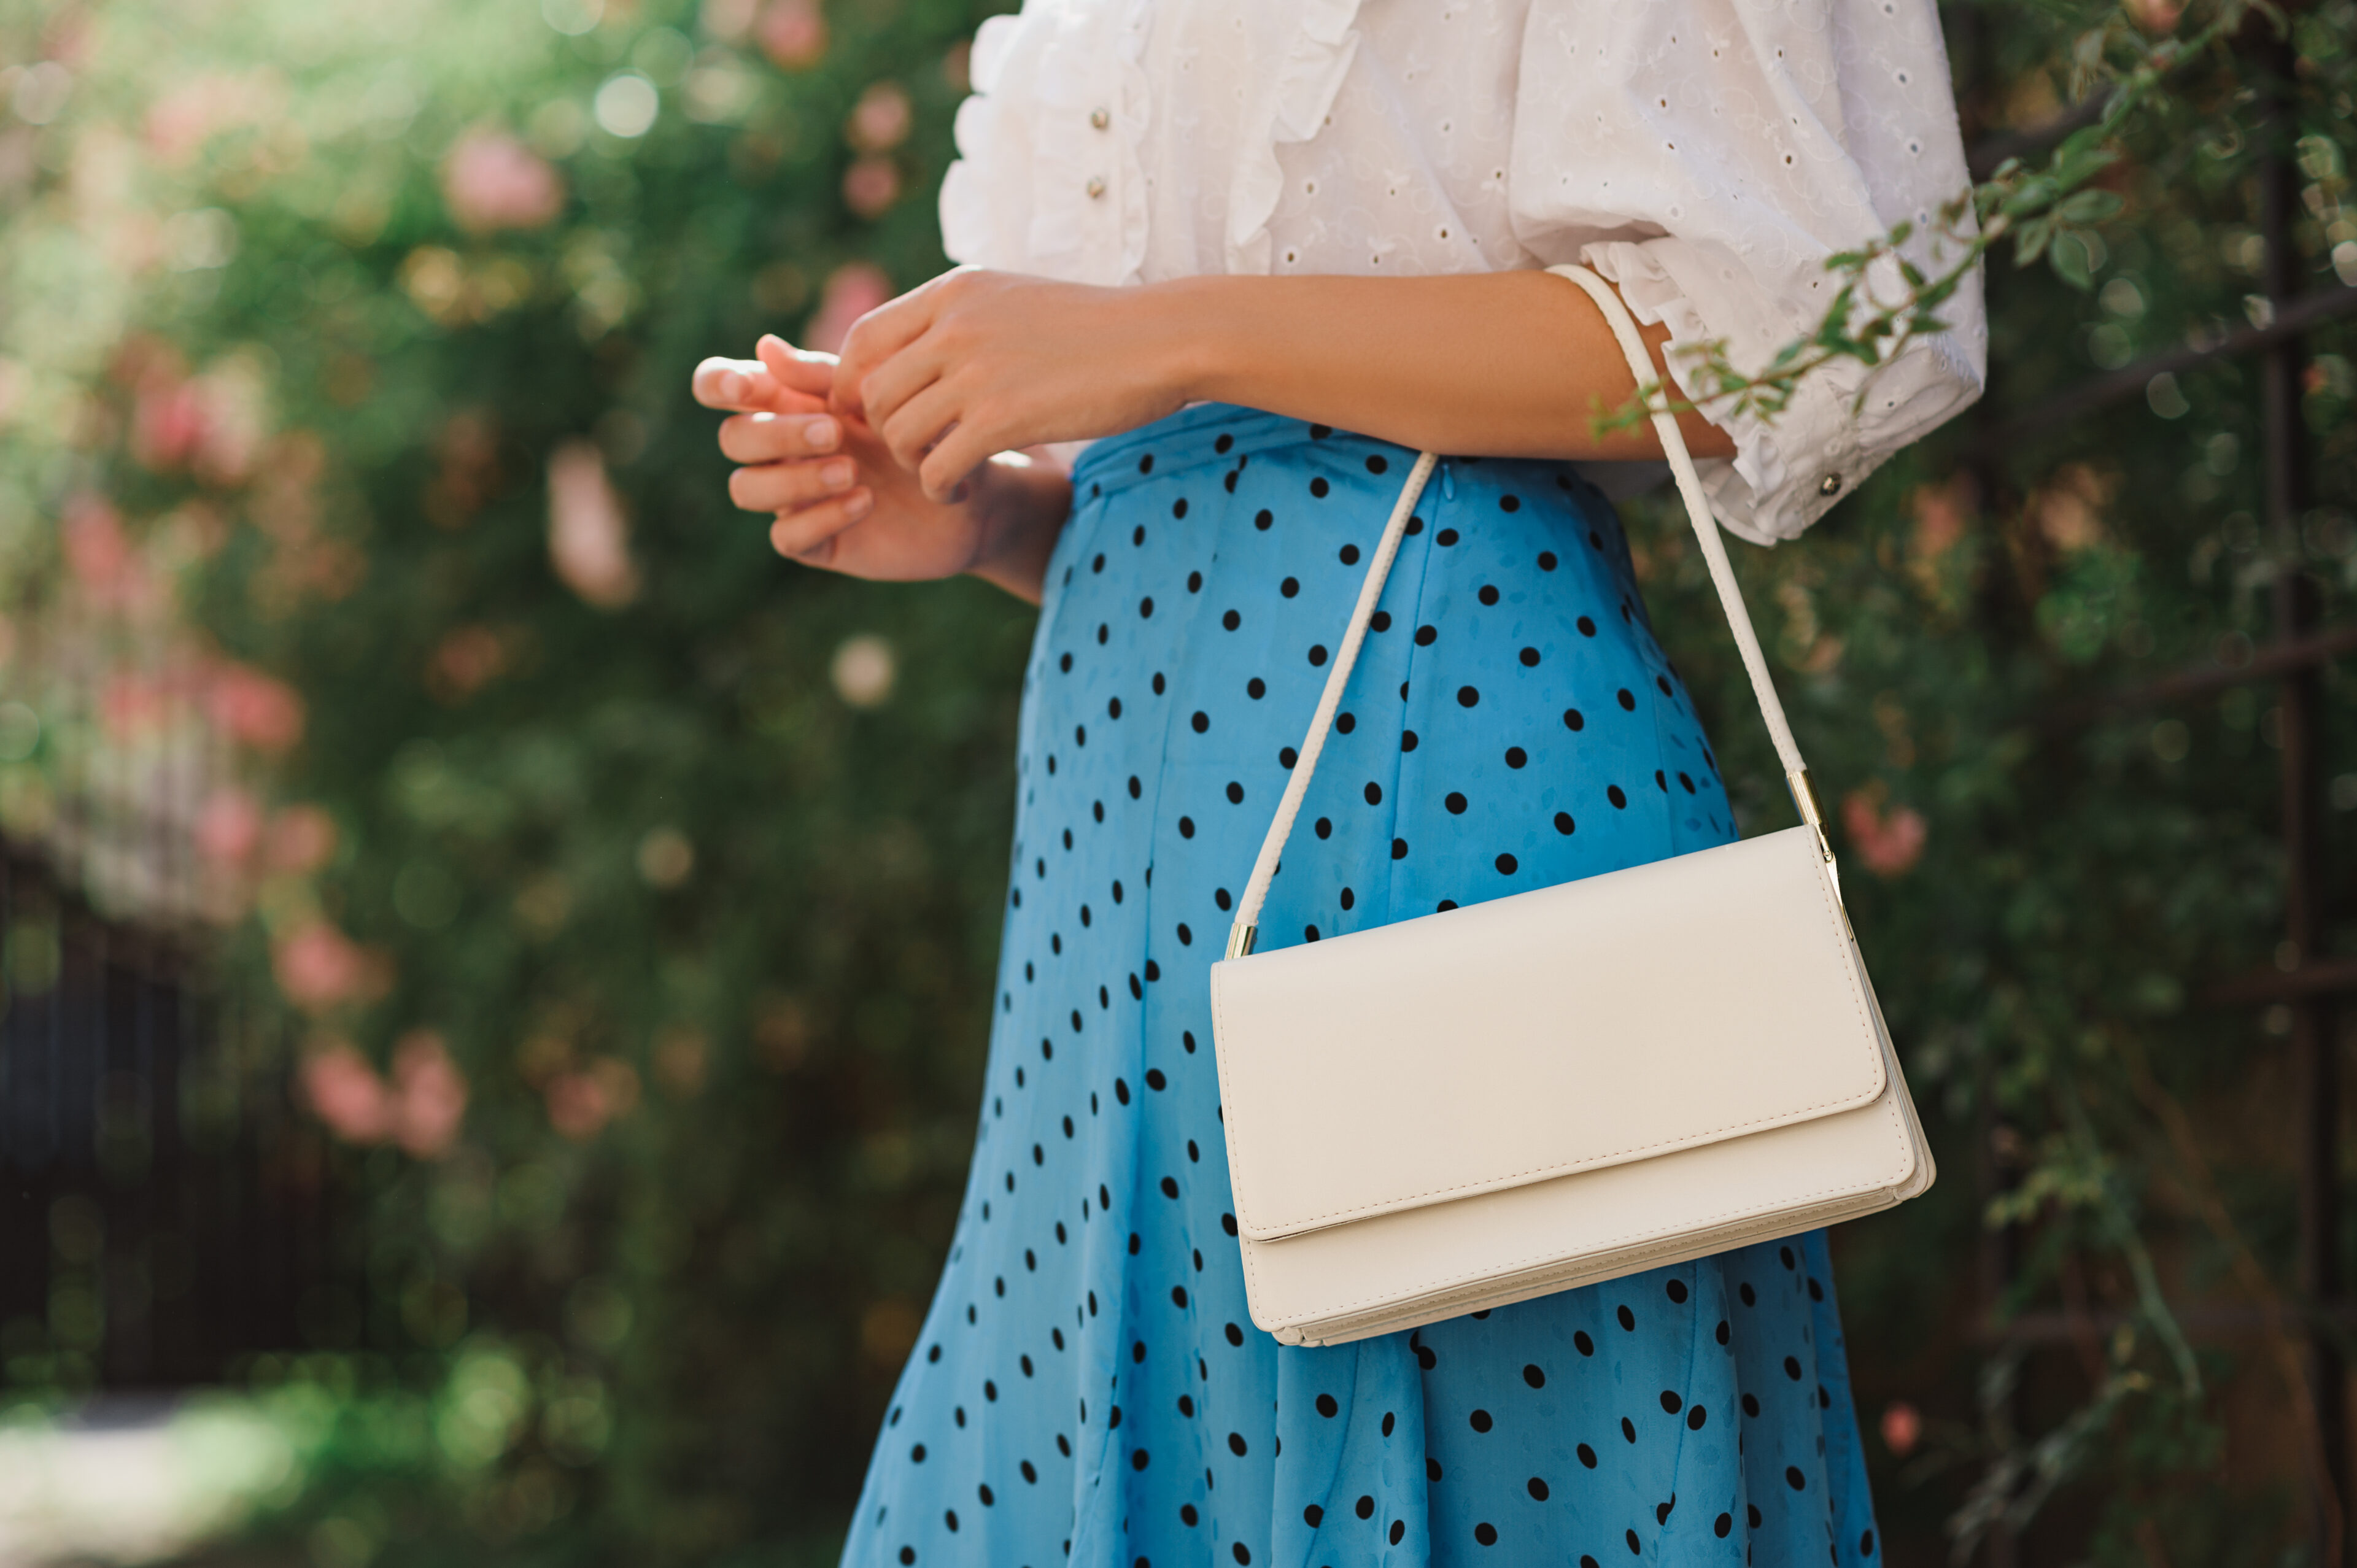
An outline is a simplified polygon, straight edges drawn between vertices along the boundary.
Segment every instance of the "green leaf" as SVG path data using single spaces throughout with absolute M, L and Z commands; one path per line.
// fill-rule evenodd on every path
M 2026 267 L 2035 263 L 2047 248 L 2055 231 L 2055 225 L 2051 218 L 2040 218 L 2024 224 L 2015 231 L 2015 263 L 2018 267 Z
M 2048 259 L 2052 271 L 2068 285 L 2083 293 L 2092 290 L 2093 283 L 2086 244 L 2075 232 L 2064 231 L 2058 234 L 2048 250 Z
M 2103 189 L 2090 189 L 2076 192 L 2060 204 L 2056 210 L 2058 217 L 2065 222 L 2076 226 L 2085 226 L 2104 221 L 2116 215 L 2125 206 L 2124 199 L 2113 191 Z

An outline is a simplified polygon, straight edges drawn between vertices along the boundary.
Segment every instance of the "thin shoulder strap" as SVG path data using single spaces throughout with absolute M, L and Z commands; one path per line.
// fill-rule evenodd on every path
M 1438 460 L 1435 453 L 1424 452 L 1413 467 L 1379 542 L 1312 720 L 1238 908 L 1226 954 L 1232 959 L 1251 952 L 1258 918 L 1415 503 Z M 1763 717 L 1801 815 L 1815 832 L 1826 862 L 1833 860 L 1816 802 L 1722 541 L 1674 415 L 1656 410 L 1650 415 L 1685 506 Z M 1652 362 L 1626 306 L 1603 280 L 1583 265 L 1566 264 L 1547 269 L 1579 285 L 1602 310 L 1640 387 L 1655 378 Z

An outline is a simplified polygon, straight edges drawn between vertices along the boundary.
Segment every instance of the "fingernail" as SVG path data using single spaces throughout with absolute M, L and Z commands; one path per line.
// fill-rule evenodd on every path
M 851 484 L 855 476 L 855 466 L 848 458 L 827 463 L 821 470 L 823 483 L 831 489 L 844 489 Z
M 873 499 L 869 492 L 864 490 L 847 497 L 844 503 L 845 515 L 855 520 L 864 518 L 872 510 Z
M 813 450 L 824 451 L 834 449 L 840 438 L 840 426 L 831 418 L 821 417 L 810 421 L 805 427 L 805 439 Z
M 745 378 L 739 373 L 731 371 L 723 373 L 719 379 L 719 391 L 724 399 L 736 401 L 743 399 L 747 389 Z

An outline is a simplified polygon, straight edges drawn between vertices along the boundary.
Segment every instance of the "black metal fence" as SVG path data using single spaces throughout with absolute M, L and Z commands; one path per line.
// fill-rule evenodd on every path
M 2275 685 L 2281 713 L 2276 788 L 2287 891 L 2275 969 L 2212 983 L 2199 998 L 2211 1006 L 2275 1005 L 2287 1014 L 2294 1102 L 2285 1109 L 2298 1168 L 2298 1262 L 2287 1310 L 2200 1301 L 2178 1307 L 2179 1325 L 2199 1338 L 2290 1335 L 2304 1362 L 2311 1562 L 2345 1563 L 2352 1486 L 2345 1344 L 2357 1307 L 2347 1296 L 2342 1259 L 2342 1141 L 2337 997 L 2357 989 L 2357 961 L 2323 952 L 2330 905 L 2324 803 L 2322 669 L 2357 648 L 2357 626 L 2319 627 L 2317 587 L 2302 568 L 2301 532 L 2312 505 L 2312 455 L 2300 402 L 2309 333 L 2357 312 L 2357 286 L 2307 292 L 2292 228 L 2299 205 L 2293 102 L 2296 60 L 2288 42 L 2255 25 L 2244 56 L 2264 94 L 2252 220 L 2266 250 L 2252 326 L 2093 377 L 2029 408 L 2005 413 L 2001 367 L 1995 367 L 1975 459 L 1986 496 L 2005 494 L 2000 456 L 2099 411 L 2147 396 L 2155 381 L 2233 359 L 2256 360 L 2261 388 L 2267 538 L 2276 568 L 2270 588 L 2274 641 L 2221 650 L 2218 660 L 2051 715 L 2048 728 L 2063 733 L 2111 713 L 2185 703 L 2242 685 Z M 2082 1311 L 2028 1311 L 1999 1318 L 2016 1279 L 2020 1237 L 2005 1230 L 1988 1232 L 1979 1266 L 1987 1340 L 2024 1348 L 2084 1343 L 2125 1321 Z M 2094 119 L 2093 103 L 2035 131 L 1993 139 L 1974 151 L 1974 174 L 1984 178 L 2004 157 L 2033 155 Z M 1983 1118 L 1979 1182 L 1984 1197 L 1995 1197 L 2009 1184 L 2008 1130 L 1991 1112 Z M 2002 1527 L 1987 1535 L 1981 1560 L 1991 1568 L 2015 1568 L 2023 1544 Z
M 295 1109 L 282 1051 L 244 1063 L 232 1004 L 201 991 L 190 956 L 169 940 L 98 916 L 41 861 L 18 853 L 0 859 L 0 933 L 5 933 L 5 1013 L 0 1016 L 0 1389 L 163 1388 L 222 1380 L 247 1354 L 333 1341 L 340 1291 L 330 1168 L 319 1128 Z

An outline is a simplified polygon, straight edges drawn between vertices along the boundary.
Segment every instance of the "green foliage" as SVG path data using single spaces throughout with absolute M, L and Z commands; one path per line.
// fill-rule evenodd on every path
M 974 583 L 877 589 L 785 567 L 735 510 L 688 370 L 870 287 L 864 263 L 905 287 L 941 267 L 931 213 L 974 0 L 615 5 L 574 0 L 368 10 L 281 0 L 197 10 L 124 0 L 85 12 L 0 13 L 9 59 L 70 60 L 63 105 L 0 135 L 0 559 L 28 628 L 102 621 L 160 637 L 127 585 L 156 584 L 216 730 L 247 745 L 220 793 L 257 796 L 268 830 L 215 877 L 240 1062 L 292 1058 L 392 1121 L 343 1112 L 334 1169 L 358 1198 L 305 1353 L 241 1369 L 272 1408 L 306 1412 L 307 1483 L 258 1535 L 318 1564 L 824 1559 L 945 1246 L 969 1150 L 1012 808 L 1011 735 L 1029 614 Z M 2282 896 L 2266 687 L 2059 723 L 2067 704 L 2184 666 L 2248 659 L 2278 560 L 2315 576 L 2335 618 L 2357 586 L 2357 388 L 2340 327 L 2322 334 L 2305 403 L 2320 503 L 2291 539 L 2264 532 L 2251 367 L 2220 363 L 1965 469 L 1970 422 L 1894 463 L 1806 541 L 1738 562 L 1845 851 L 1849 904 L 1947 1169 L 1929 1198 L 1839 1234 L 1850 1347 L 1868 1434 L 1894 1404 L 1922 1412 L 1921 1442 L 1868 1442 L 1892 1556 L 2027 1527 L 2065 1561 L 2257 1561 L 2298 1533 L 2297 1435 L 2261 1434 L 2280 1462 L 2222 1486 L 2218 1455 L 2249 1403 L 2297 1413 L 2275 1344 L 2201 1340 L 2184 1303 L 2281 1301 L 2292 1247 L 2273 1017 L 2203 1003 L 2214 980 L 2271 963 Z M 2247 184 L 2259 133 L 2247 59 L 2217 43 L 2243 8 L 2193 16 L 1996 2 L 1954 12 L 1980 126 L 2027 124 L 2102 86 L 2107 107 L 2035 169 L 2013 165 L 1935 224 L 2046 265 L 1991 274 L 1997 397 L 2007 409 L 2239 320 L 2257 271 Z M 1774 768 L 1682 520 L 1651 503 L 1631 509 L 1654 621 L 1706 708 L 1748 826 L 1783 822 Z M 1835 359 L 1875 363 L 1936 323 L 1962 273 L 1904 231 L 1846 258 L 1837 311 L 1759 378 L 1706 367 L 1764 413 Z M 2352 12 L 2339 0 L 2297 16 L 2301 263 L 2318 287 L 2357 274 L 2348 188 Z M 0 745 L 0 824 L 44 832 L 46 801 L 108 741 L 48 723 L 38 751 Z M 1994 1227 L 2020 1257 L 2001 1316 L 2069 1309 L 2091 1326 L 2056 1350 L 1985 1339 L 1974 1258 Z M 2335 806 L 2357 808 L 2347 682 L 2331 677 Z M 463 1125 L 434 1120 L 433 1066 L 445 1052 L 467 1085 Z M 17 68 L 0 91 L 45 110 L 56 82 Z M 29 638 L 8 671 L 14 697 L 42 703 Z M 1880 256 L 1910 292 L 1860 305 Z M 106 567 L 111 525 L 138 564 Z

